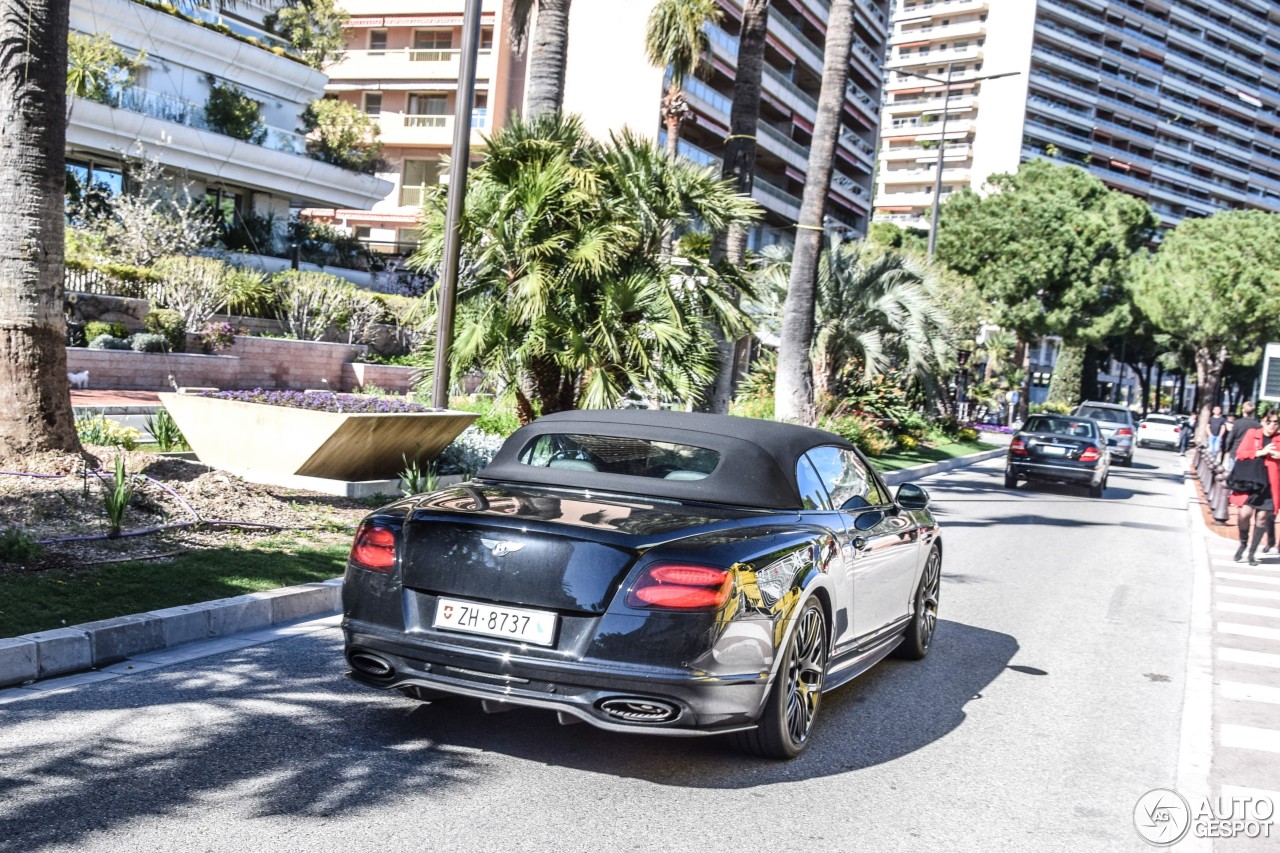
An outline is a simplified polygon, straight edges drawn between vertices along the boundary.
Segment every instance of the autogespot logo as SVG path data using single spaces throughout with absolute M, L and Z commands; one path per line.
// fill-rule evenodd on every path
M 1138 832 L 1145 841 L 1156 846 L 1169 846 L 1181 840 L 1186 834 L 1191 822 L 1191 812 L 1187 801 L 1175 791 L 1157 788 L 1150 791 L 1140 797 L 1134 808 L 1134 823 Z

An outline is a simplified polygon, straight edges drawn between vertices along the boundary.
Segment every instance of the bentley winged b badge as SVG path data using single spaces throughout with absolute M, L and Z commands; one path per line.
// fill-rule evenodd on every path
M 510 541 L 499 541 L 481 538 L 481 541 L 484 546 L 491 550 L 495 557 L 502 557 L 519 550 L 525 546 L 525 543 Z

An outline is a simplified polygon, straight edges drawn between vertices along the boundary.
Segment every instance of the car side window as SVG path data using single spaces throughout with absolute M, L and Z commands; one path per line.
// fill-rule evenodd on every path
M 874 477 L 857 454 L 853 451 L 828 446 L 813 449 L 807 453 L 830 497 L 832 505 L 837 508 L 853 509 L 882 504 L 887 502 L 877 486 Z
M 806 455 L 797 460 L 796 473 L 796 480 L 802 502 L 802 507 L 807 510 L 830 509 L 831 505 L 821 479 Z

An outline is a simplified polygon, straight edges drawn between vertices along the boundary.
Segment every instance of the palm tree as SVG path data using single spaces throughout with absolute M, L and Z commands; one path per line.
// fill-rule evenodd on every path
M 823 75 L 800 214 L 781 333 L 775 408 L 778 419 L 813 424 L 816 418 L 809 356 L 814 336 L 818 263 L 821 251 L 826 198 L 830 185 L 848 75 L 848 68 L 854 28 L 852 0 L 832 0 L 827 25 Z
M 927 265 L 919 258 L 833 237 L 826 239 L 819 265 L 814 341 L 811 353 L 814 387 L 829 399 L 837 395 L 839 378 L 853 365 L 860 365 L 862 378 L 868 380 L 896 368 L 927 393 L 938 395 L 943 368 L 950 356 L 948 313 L 936 297 Z M 762 250 L 761 290 L 773 294 L 765 303 L 765 310 L 775 312 L 790 278 L 792 251 L 776 244 Z
M 563 105 L 568 38 L 568 29 L 571 0 L 506 0 L 508 17 L 511 28 L 511 42 L 517 53 L 523 52 L 530 17 L 535 6 L 537 10 L 526 81 L 527 89 L 527 113 L 529 117 L 536 117 L 544 113 L 561 111 Z
M 6 212 L 7 227 L 0 229 L 0 396 L 7 401 L 0 409 L 0 458 L 15 459 L 41 451 L 80 452 L 66 379 L 65 322 L 63 310 L 65 154 L 69 0 L 4 0 L 0 5 L 0 42 L 7 46 L 0 64 L 0 207 Z
M 680 129 L 683 123 L 692 117 L 692 110 L 688 105 L 682 88 L 685 80 L 696 73 L 705 61 L 710 42 L 705 27 L 719 21 L 723 14 L 717 0 L 658 0 L 649 17 L 645 41 L 646 50 L 650 64 L 668 69 L 669 79 L 667 90 L 662 99 L 662 113 L 666 131 L 667 150 L 673 157 L 677 154 Z
M 751 197 L 757 146 L 756 140 L 761 96 L 762 76 L 770 0 L 744 0 L 730 121 L 730 135 L 726 138 L 722 177 L 733 181 L 739 194 Z M 727 413 L 735 392 L 735 372 L 738 350 L 742 343 L 729 340 L 719 329 L 714 331 L 720 361 L 714 388 L 707 403 L 708 410 L 715 413 Z M 718 261 L 722 257 L 732 266 L 742 268 L 745 263 L 748 229 L 732 225 L 728 230 L 717 234 L 711 260 Z
M 759 216 L 755 203 L 739 196 L 711 170 L 668 156 L 628 131 L 602 145 L 587 137 L 578 118 L 550 114 L 527 121 L 514 120 L 488 141 L 486 160 L 473 172 L 462 226 L 463 274 L 452 363 L 456 370 L 479 369 L 504 383 L 514 396 L 521 419 L 582 406 L 606 408 L 633 390 L 669 400 L 693 399 L 713 374 L 714 352 L 706 327 L 713 321 L 739 333 L 746 321 L 726 292 L 731 282 L 698 257 L 675 260 L 658 249 L 672 222 L 685 223 L 697 216 L 713 229 Z M 442 255 L 444 196 L 438 191 L 427 200 L 422 245 L 414 261 L 421 268 L 435 267 Z

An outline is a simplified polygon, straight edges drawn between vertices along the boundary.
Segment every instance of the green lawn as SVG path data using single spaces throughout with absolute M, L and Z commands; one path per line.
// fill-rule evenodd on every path
M 911 451 L 895 451 L 870 460 L 879 471 L 886 472 L 973 454 L 996 448 L 998 446 L 980 442 L 960 442 L 935 446 L 923 446 Z
M 166 561 L 108 564 L 75 571 L 49 571 L 32 574 L 11 574 L 0 576 L 0 637 L 8 637 L 108 618 L 328 579 L 344 573 L 348 544 L 322 545 L 303 543 L 288 535 L 252 540 L 252 550 L 231 547 L 191 552 Z

